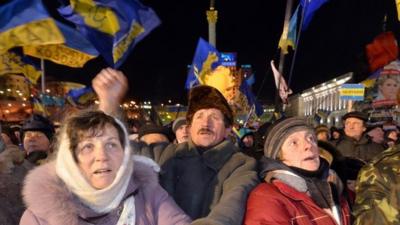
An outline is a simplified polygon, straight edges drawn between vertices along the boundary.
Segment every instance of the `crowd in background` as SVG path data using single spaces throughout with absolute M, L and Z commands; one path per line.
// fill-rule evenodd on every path
M 45 117 L 35 114 L 20 124 L 1 124 L 0 161 L 0 224 L 218 224 L 339 224 L 400 224 L 400 200 L 398 178 L 400 156 L 399 143 L 399 129 L 395 124 L 369 125 L 368 115 L 357 111 L 349 112 L 342 117 L 343 127 L 311 126 L 301 117 L 282 117 L 267 126 L 266 131 L 250 127 L 236 127 L 232 110 L 220 92 L 212 87 L 201 85 L 190 90 L 187 116 L 177 118 L 167 128 L 148 121 L 127 120 L 117 107 L 128 89 L 125 76 L 119 71 L 104 68 L 93 80 L 93 86 L 101 102 L 97 109 L 87 109 L 69 116 L 57 127 Z

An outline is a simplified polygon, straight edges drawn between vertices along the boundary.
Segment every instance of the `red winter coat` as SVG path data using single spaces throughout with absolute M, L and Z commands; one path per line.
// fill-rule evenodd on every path
M 245 225 L 319 225 L 338 225 L 334 219 L 325 211 L 315 204 L 313 200 L 305 193 L 300 192 L 280 181 L 274 179 L 273 183 L 263 183 L 258 185 L 250 194 L 247 204 L 247 209 L 244 222 Z M 347 203 L 344 199 L 341 203 L 341 207 L 342 225 L 350 225 L 350 211 Z

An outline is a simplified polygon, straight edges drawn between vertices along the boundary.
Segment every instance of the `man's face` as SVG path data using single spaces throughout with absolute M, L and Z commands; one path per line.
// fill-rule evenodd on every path
M 186 124 L 182 125 L 176 130 L 176 134 L 175 132 L 177 142 L 180 143 L 187 142 L 189 137 L 188 125 Z
M 254 143 L 254 137 L 252 135 L 248 135 L 243 138 L 243 143 L 245 146 L 246 147 L 253 147 Z
M 345 119 L 344 127 L 344 131 L 347 136 L 355 139 L 358 140 L 360 139 L 363 133 L 366 129 L 364 125 L 364 124 L 363 120 L 356 118 L 352 117 Z
M 224 121 L 224 116 L 220 110 L 213 108 L 208 109 L 203 109 L 196 111 L 193 116 L 189 130 L 190 132 L 190 136 L 193 142 L 196 146 L 203 147 L 211 147 L 216 145 L 222 141 L 229 133 L 231 129 L 230 127 L 226 128 Z
M 28 156 L 31 152 L 38 151 L 46 151 L 46 152 L 50 150 L 50 142 L 46 135 L 43 132 L 39 131 L 26 131 L 24 134 L 23 145 L 25 150 Z

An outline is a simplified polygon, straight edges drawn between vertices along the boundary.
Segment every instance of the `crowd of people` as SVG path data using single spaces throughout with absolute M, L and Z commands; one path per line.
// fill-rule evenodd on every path
M 250 127 L 236 128 L 233 111 L 224 96 L 215 88 L 203 85 L 196 86 L 189 91 L 186 117 L 179 117 L 167 128 L 150 122 L 140 123 L 127 120 L 119 106 L 128 90 L 126 76 L 120 71 L 108 68 L 101 71 L 92 81 L 92 85 L 99 98 L 99 105 L 67 116 L 60 127 L 55 127 L 53 123 L 43 116 L 34 114 L 19 126 L 2 126 L 0 146 L 0 224 L 43 225 L 76 224 L 129 224 L 158 225 L 186 224 L 201 225 L 322 224 L 326 225 L 371 224 L 400 224 L 400 195 L 398 174 L 400 170 L 400 151 L 397 146 L 399 132 L 396 126 L 386 128 L 380 125 L 369 126 L 367 114 L 356 111 L 347 113 L 342 117 L 343 129 L 321 125 L 313 127 L 300 117 L 283 117 L 273 122 L 262 136 Z

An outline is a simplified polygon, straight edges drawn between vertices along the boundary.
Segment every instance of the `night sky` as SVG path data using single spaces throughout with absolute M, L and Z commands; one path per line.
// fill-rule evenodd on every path
M 295 93 L 350 71 L 356 71 L 356 83 L 368 76 L 364 52 L 365 45 L 372 41 L 374 37 L 383 31 L 383 18 L 387 11 L 388 21 L 386 29 L 394 31 L 398 39 L 400 35 L 400 26 L 396 17 L 395 0 L 329 0 L 315 15 L 308 29 L 301 34 L 294 71 L 291 81 L 290 86 Z M 142 2 L 156 11 L 162 21 L 161 25 L 137 45 L 120 69 L 129 77 L 130 87 L 129 95 L 139 101 L 151 101 L 155 103 L 165 102 L 170 98 L 175 103 L 185 103 L 187 94 L 184 88 L 187 72 L 187 65 L 191 63 L 199 36 L 208 39 L 208 26 L 205 14 L 210 2 L 206 0 L 175 1 L 155 0 L 147 0 Z M 222 1 L 216 0 L 216 7 L 218 11 L 217 34 L 217 49 L 222 52 L 237 52 L 238 58 L 238 64 L 252 64 L 256 77 L 255 92 L 259 93 L 258 98 L 265 101 L 272 101 L 275 91 L 273 77 L 269 69 L 269 63 L 271 59 L 279 60 L 278 42 L 282 31 L 286 2 L 281 0 L 268 0 Z M 83 69 L 72 69 L 46 62 L 47 73 L 61 80 L 77 81 L 86 84 L 90 84 L 90 80 L 107 64 L 100 58 L 87 63 Z M 290 65 L 293 53 L 287 55 L 285 79 L 288 79 Z M 51 9 L 55 8 L 54 0 L 45 0 L 46 5 Z M 293 10 L 299 2 L 295 1 Z

